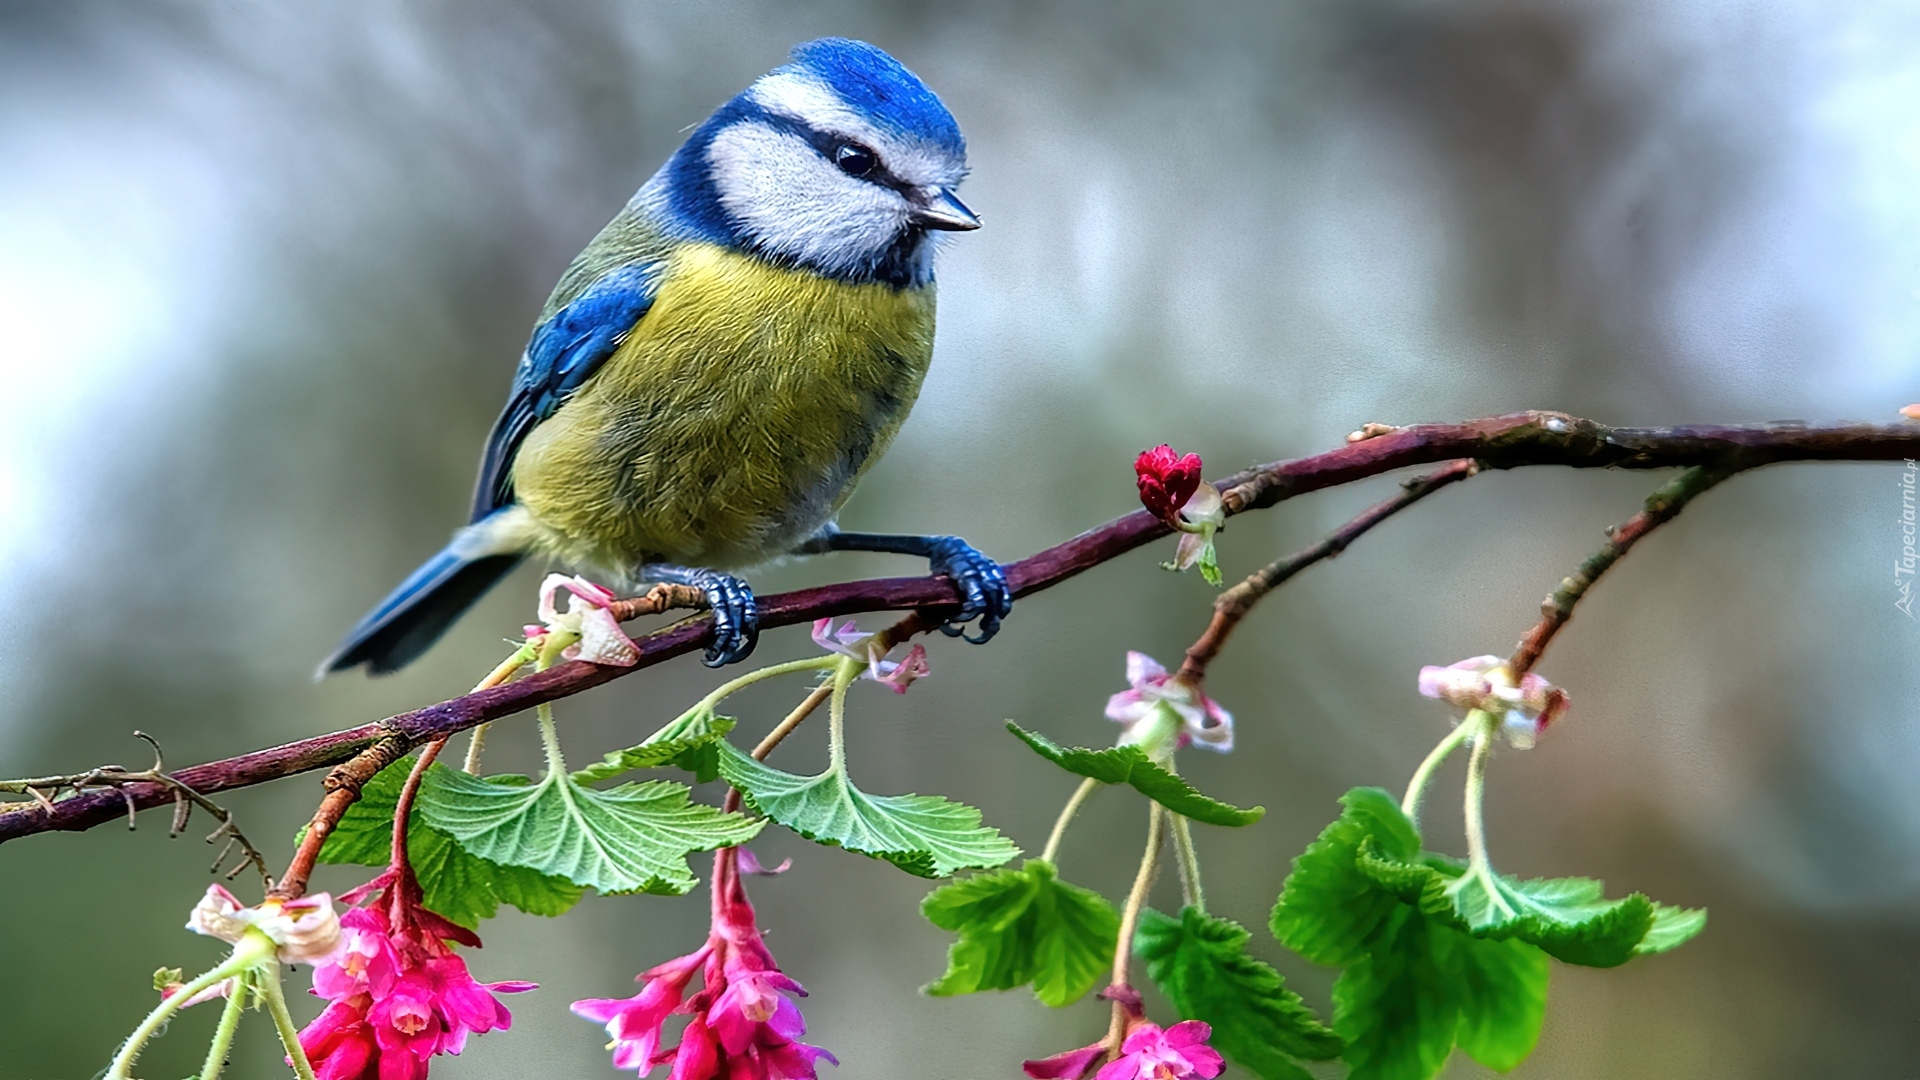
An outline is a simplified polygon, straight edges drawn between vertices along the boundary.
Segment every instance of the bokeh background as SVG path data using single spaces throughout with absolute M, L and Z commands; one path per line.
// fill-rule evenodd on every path
M 1213 471 L 1329 448 L 1362 422 L 1454 419 L 1546 406 L 1623 424 L 1892 416 L 1920 392 L 1920 13 L 1907 3 L 1617 0 L 977 3 L 90 2 L 11 0 L 0 6 L 0 717 L 0 775 L 145 761 L 131 728 L 154 732 L 176 766 L 342 727 L 452 696 L 484 672 L 531 609 L 536 568 L 514 576 L 417 666 L 391 679 L 309 678 L 339 633 L 461 521 L 478 450 L 539 304 L 564 264 L 704 114 L 809 37 L 836 32 L 883 44 L 939 90 L 969 134 L 975 171 L 963 193 L 989 223 L 944 254 L 938 359 L 912 422 L 842 518 L 852 528 L 961 532 L 994 555 L 1015 558 L 1131 508 L 1130 455 L 1161 440 L 1203 453 Z M 1544 665 L 1576 707 L 1536 750 L 1496 758 L 1488 807 L 1496 862 L 1521 875 L 1587 874 L 1713 913 L 1706 935 L 1676 953 L 1603 972 L 1557 967 L 1542 1045 L 1516 1075 L 1534 1078 L 1920 1076 L 1920 626 L 1894 608 L 1896 466 L 1777 466 L 1729 482 L 1635 552 L 1591 598 Z M 1256 943 L 1323 1010 L 1332 975 L 1283 954 L 1260 927 L 1288 865 L 1354 784 L 1400 786 L 1449 721 L 1412 690 L 1417 667 L 1510 647 L 1547 590 L 1656 484 L 1656 476 L 1541 469 L 1485 476 L 1432 499 L 1267 601 L 1216 666 L 1211 688 L 1240 718 L 1240 749 L 1186 766 L 1205 790 L 1271 811 L 1256 827 L 1201 832 L 1213 908 L 1257 928 Z M 991 647 L 933 642 L 934 676 L 901 700 L 873 691 L 855 701 L 853 768 L 868 790 L 946 793 L 1035 850 L 1072 783 L 1003 733 L 1007 717 L 1081 744 L 1111 736 L 1100 711 L 1130 647 L 1172 659 L 1204 624 L 1210 590 L 1143 551 L 1023 603 Z M 181 931 L 211 853 L 151 815 L 139 827 L 29 838 L 0 849 L 0 1078 L 93 1076 L 147 1006 L 155 966 L 204 967 L 219 947 Z M 1046 1011 L 1023 991 L 935 1001 L 915 991 L 940 972 L 946 940 L 915 914 L 926 884 L 878 863 L 770 835 L 760 852 L 796 868 L 754 887 L 774 949 L 810 991 L 808 1020 L 847 1078 L 1015 1076 L 1018 1059 L 1085 1043 L 1105 1022 L 1096 1004 Z M 611 1076 L 598 1032 L 564 1011 L 573 998 L 627 993 L 633 973 L 695 944 L 705 920 L 701 897 L 589 899 L 562 921 L 504 914 L 473 961 L 479 977 L 536 979 L 510 1033 L 485 1036 L 435 1077 Z M 687 659 L 565 702 L 559 716 L 578 759 L 633 741 L 716 682 Z M 1221 549 L 1230 575 L 1304 544 L 1391 488 L 1385 478 L 1236 520 Z M 1137 798 L 1104 794 L 1072 832 L 1064 872 L 1118 897 L 1131 875 L 1145 818 Z M 278 860 L 319 793 L 312 775 L 225 799 Z M 914 569 L 910 560 L 845 554 L 756 573 L 762 590 Z M 150 1053 L 146 1075 L 195 1070 L 215 1015 L 199 1010 Z M 1431 840 L 1458 851 L 1457 762 L 1432 800 Z M 276 1075 L 269 1026 L 247 1024 L 235 1076 Z M 497 731 L 491 765 L 534 764 L 528 723 Z M 747 697 L 746 728 L 770 725 L 799 687 Z M 776 761 L 799 770 L 820 759 L 821 732 L 804 732 Z M 768 635 L 766 660 L 810 651 L 799 630 Z M 330 867 L 317 885 L 342 890 L 365 873 Z

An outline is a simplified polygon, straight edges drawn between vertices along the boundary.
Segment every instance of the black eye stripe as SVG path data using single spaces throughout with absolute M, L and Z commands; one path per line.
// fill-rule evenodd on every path
M 859 179 L 905 193 L 910 190 L 910 185 L 896 177 L 887 169 L 877 153 L 869 147 L 846 136 L 819 129 L 793 117 L 769 111 L 761 111 L 754 119 L 776 130 L 793 133 L 803 138 L 830 163 L 840 167 L 837 155 L 843 147 L 870 155 L 875 164 L 873 168 L 864 174 L 849 173 Z

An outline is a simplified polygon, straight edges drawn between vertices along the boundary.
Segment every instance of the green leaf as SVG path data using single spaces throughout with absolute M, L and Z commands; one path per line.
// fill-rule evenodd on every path
M 709 709 L 695 711 L 676 719 L 638 745 L 607 753 L 602 761 L 573 772 L 572 779 L 581 785 L 615 777 L 636 769 L 659 767 L 672 764 L 695 774 L 697 782 L 709 782 L 717 777 L 717 750 L 711 745 L 722 738 L 737 724 L 733 718 L 716 715 Z
M 1706 914 L 1655 904 L 1640 894 L 1608 901 L 1598 881 L 1582 878 L 1523 880 L 1495 874 L 1491 891 L 1458 860 L 1422 851 L 1418 832 L 1386 791 L 1359 787 L 1343 797 L 1343 814 L 1295 861 L 1272 918 L 1275 936 L 1310 960 L 1345 967 L 1334 988 L 1334 1029 L 1345 1038 L 1349 1080 L 1426 1080 L 1439 1072 L 1455 1044 L 1488 1067 L 1505 1071 L 1525 1060 L 1537 1042 L 1545 1010 L 1549 957 L 1592 966 L 1613 966 L 1631 957 L 1673 948 L 1703 928 Z
M 1350 1080 L 1424 1080 L 1437 1074 L 1451 1053 L 1458 1026 L 1458 1004 L 1453 987 L 1430 948 L 1429 924 L 1410 906 L 1396 903 L 1377 927 L 1378 935 L 1367 942 L 1365 950 L 1348 965 L 1334 985 L 1334 1028 L 1348 1042 L 1342 1056 L 1350 1067 Z
M 748 805 L 807 839 L 888 861 L 919 877 L 945 877 L 962 868 L 996 868 L 1021 853 L 1020 849 L 993 829 L 982 826 L 979 810 L 932 795 L 872 796 L 854 788 L 838 763 L 817 776 L 798 776 L 768 767 L 727 743 L 718 742 L 719 770 L 728 783 L 741 791 Z
M 1250 933 L 1234 921 L 1209 916 L 1195 907 L 1186 907 L 1178 920 L 1151 909 L 1142 910 L 1134 947 L 1155 984 L 1170 999 L 1183 1019 L 1201 1019 L 1213 1027 L 1211 1043 L 1242 1067 L 1265 1080 L 1302 1080 L 1310 1075 L 1291 1059 L 1326 1060 L 1340 1055 L 1344 1044 L 1285 984 L 1279 972 L 1245 952 Z
M 1037 753 L 1072 773 L 1110 784 L 1126 783 L 1161 805 L 1194 821 L 1221 826 L 1244 826 L 1262 818 L 1265 808 L 1242 809 L 1201 794 L 1175 773 L 1151 761 L 1141 747 L 1129 745 L 1097 750 L 1082 748 L 1063 748 L 1044 736 L 1022 728 L 1010 720 L 1007 728 Z
M 1542 951 L 1515 940 L 1501 941 L 1480 940 L 1451 930 L 1435 928 L 1432 941 L 1450 945 L 1460 997 L 1460 1023 L 1456 1038 L 1459 1047 L 1485 1066 L 1502 1072 L 1513 1069 L 1526 1059 L 1537 1044 L 1544 1019 L 1550 967 Z
M 1398 896 L 1384 889 L 1355 866 L 1362 840 L 1372 838 L 1380 851 L 1408 859 L 1418 856 L 1421 838 L 1390 795 L 1380 788 L 1355 788 L 1342 797 L 1343 812 L 1293 864 L 1271 918 L 1271 931 L 1282 944 L 1314 963 L 1342 966 L 1358 963 L 1368 955 L 1368 944 L 1401 902 Z
M 1426 914 L 1449 920 L 1455 927 L 1486 938 L 1515 938 L 1533 944 L 1560 961 L 1591 967 L 1613 967 L 1642 954 L 1641 944 L 1654 929 L 1658 905 L 1639 892 L 1622 899 L 1605 899 L 1603 883 L 1590 878 L 1520 879 L 1495 873 L 1491 892 L 1477 875 L 1463 880 L 1465 866 L 1457 860 L 1428 854 L 1415 863 L 1383 857 L 1370 837 L 1360 844 L 1355 866 L 1383 889 L 1421 907 Z M 1704 913 L 1671 908 L 1662 936 L 1673 940 L 1646 951 L 1659 952 L 1676 946 L 1704 927 Z
M 1119 925 L 1118 911 L 1099 893 L 1059 880 L 1051 862 L 1029 859 L 1022 867 L 979 874 L 935 890 L 921 902 L 922 915 L 936 927 L 960 935 L 949 949 L 947 971 L 924 991 L 939 997 L 1031 985 L 1040 1001 L 1049 1006 L 1064 1006 L 1078 1000 L 1103 979 L 1111 966 Z
M 1544 1012 L 1549 960 L 1543 952 L 1522 942 L 1481 940 L 1426 916 L 1411 905 L 1401 904 L 1384 920 L 1363 957 L 1343 972 L 1334 987 L 1335 1029 L 1348 1041 L 1343 1057 L 1350 1067 L 1349 1080 L 1425 1080 L 1439 1073 L 1456 1042 L 1484 1065 L 1506 1071 L 1525 1058 L 1537 1042 Z
M 684 894 L 698 882 L 685 862 L 687 853 L 744 843 L 758 833 L 762 823 L 690 800 L 687 787 L 666 780 L 623 785 L 603 791 L 581 786 L 565 774 L 551 773 L 536 784 L 511 787 L 447 770 L 430 772 L 418 796 L 421 817 L 456 840 L 469 853 L 502 865 L 525 867 L 607 893 L 645 892 L 672 895 Z
M 408 827 L 408 856 L 423 889 L 426 908 L 469 928 L 494 915 L 502 902 L 532 914 L 555 916 L 565 913 L 582 897 L 583 890 L 568 880 L 521 867 L 499 865 L 467 853 L 445 833 L 428 825 L 416 812 Z M 318 854 L 321 862 L 382 866 L 389 862 L 392 820 L 400 790 L 413 764 L 408 757 L 383 770 L 363 787 L 360 800 L 349 807 Z M 446 768 L 436 763 L 428 775 Z
M 1636 955 L 1651 955 L 1666 952 L 1684 943 L 1705 929 L 1708 912 L 1704 909 L 1688 909 L 1655 903 L 1653 924 L 1635 948 Z

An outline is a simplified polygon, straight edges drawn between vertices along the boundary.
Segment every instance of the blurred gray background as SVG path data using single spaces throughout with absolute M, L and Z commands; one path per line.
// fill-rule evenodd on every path
M 941 92 L 969 135 L 975 172 L 963 192 L 989 224 L 945 253 L 938 358 L 913 421 L 842 518 L 851 527 L 955 532 L 1012 559 L 1132 508 L 1131 454 L 1160 440 L 1203 453 L 1212 472 L 1328 448 L 1364 421 L 1446 420 L 1548 406 L 1619 424 L 1893 416 L 1920 395 L 1920 14 L 1911 4 L 1774 2 L 820 3 L 7 3 L 0 5 L 0 697 L 0 775 L 145 761 L 132 727 L 157 734 L 176 766 L 350 725 L 455 695 L 485 671 L 532 609 L 536 568 L 519 573 L 402 676 L 308 679 L 339 633 L 462 521 L 478 449 L 541 300 L 565 263 L 706 112 L 814 35 L 858 35 L 888 48 Z M 1488 807 L 1495 862 L 1520 875 L 1587 874 L 1713 913 L 1707 933 L 1677 953 L 1602 972 L 1556 967 L 1545 1034 L 1524 1078 L 1920 1076 L 1919 626 L 1893 608 L 1897 467 L 1779 466 L 1733 480 L 1639 548 L 1592 597 L 1543 666 L 1576 705 L 1536 750 L 1496 758 Z M 1266 602 L 1217 663 L 1211 689 L 1240 719 L 1238 752 L 1186 765 L 1205 790 L 1271 811 L 1256 827 L 1201 831 L 1213 908 L 1258 928 L 1255 943 L 1324 1011 L 1332 975 L 1281 954 L 1262 927 L 1287 865 L 1357 783 L 1399 787 L 1449 721 L 1413 689 L 1418 666 L 1511 647 L 1545 593 L 1658 478 L 1545 469 L 1486 476 L 1430 500 Z M 1072 743 L 1112 737 L 1100 712 L 1131 647 L 1173 660 L 1204 624 L 1210 589 L 1155 568 L 1169 544 L 1024 601 L 991 647 L 932 641 L 933 677 L 902 699 L 870 690 L 854 701 L 852 768 L 868 790 L 946 793 L 1035 851 L 1072 783 L 1003 733 L 1009 716 Z M 1019 1059 L 1086 1043 L 1105 1024 L 1096 1004 L 1046 1011 L 1024 991 L 936 1001 L 914 991 L 939 973 L 947 940 L 916 916 L 926 884 L 878 863 L 771 835 L 758 849 L 796 869 L 752 888 L 782 964 L 808 987 L 812 1039 L 841 1056 L 840 1078 L 1016 1076 Z M 219 947 L 180 929 L 211 853 L 148 819 L 5 845 L 0 1078 L 89 1077 L 151 1002 L 153 968 L 211 964 Z M 433 1066 L 435 1077 L 611 1076 L 599 1031 L 565 1013 L 573 998 L 629 994 L 633 973 L 697 944 L 705 901 L 593 897 L 562 921 L 509 914 L 487 925 L 476 974 L 543 984 L 512 1003 L 516 1024 Z M 563 703 L 558 714 L 576 759 L 633 741 L 717 681 L 686 659 Z M 1221 549 L 1230 576 L 1308 542 L 1392 488 L 1385 478 L 1236 520 Z M 1132 873 L 1145 815 L 1137 798 L 1108 792 L 1072 832 L 1063 872 L 1118 897 Z M 226 799 L 278 862 L 320 792 L 312 775 Z M 842 555 L 755 574 L 763 591 L 915 569 L 911 560 Z M 150 1053 L 145 1075 L 195 1070 L 216 1016 L 196 1009 Z M 1432 798 L 1430 841 L 1459 852 L 1458 762 Z M 278 1051 L 263 1020 L 245 1025 L 236 1076 L 274 1076 Z M 802 692 L 788 684 L 743 699 L 745 729 L 757 736 Z M 530 724 L 502 724 L 489 764 L 533 765 Z M 821 731 L 783 747 L 777 765 L 816 768 Z M 762 659 L 810 652 L 798 630 L 769 634 Z M 365 872 L 329 867 L 317 886 L 343 890 Z

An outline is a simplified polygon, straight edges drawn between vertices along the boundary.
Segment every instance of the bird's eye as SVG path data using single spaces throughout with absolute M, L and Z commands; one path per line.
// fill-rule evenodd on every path
M 849 175 L 858 178 L 865 178 L 874 172 L 878 165 L 877 157 L 870 151 L 856 145 L 843 143 L 833 150 L 832 159 L 836 166 Z

